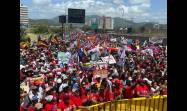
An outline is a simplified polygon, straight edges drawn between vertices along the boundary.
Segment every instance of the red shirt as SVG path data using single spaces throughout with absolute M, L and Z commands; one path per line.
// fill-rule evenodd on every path
M 116 97 L 119 96 L 120 96 L 120 88 L 119 88 L 115 90 Z
M 69 105 L 67 105 L 63 102 L 65 101 L 61 101 L 58 105 L 58 109 L 61 109 L 63 111 L 71 111 L 74 104 L 70 99 L 69 101 Z
M 46 104 L 44 109 L 47 111 L 52 111 L 52 110 L 54 106 L 54 104 L 50 103 L 48 103 Z
M 81 100 L 80 96 L 72 96 L 71 99 L 76 106 L 82 106 L 82 98 Z
M 105 101 L 112 101 L 114 97 L 114 95 L 112 91 L 109 91 L 109 89 L 107 87 L 104 92 L 104 95 Z
M 20 107 L 20 111 L 24 111 L 24 109 L 21 105 Z
M 87 96 L 83 95 L 81 97 L 82 102 L 88 101 L 87 100 Z
M 36 111 L 34 107 L 33 106 L 29 106 L 28 109 L 28 111 Z
M 125 99 L 129 99 L 133 98 L 133 89 L 132 91 L 131 86 L 127 86 L 125 89 L 125 93 L 123 94 Z
M 137 86 L 135 89 L 136 92 L 140 92 L 140 95 L 143 96 L 147 96 L 148 94 L 148 88 L 145 84 L 144 86 Z

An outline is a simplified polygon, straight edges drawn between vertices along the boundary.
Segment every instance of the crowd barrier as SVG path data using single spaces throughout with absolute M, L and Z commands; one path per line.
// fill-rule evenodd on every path
M 167 111 L 167 97 L 166 95 L 164 96 L 159 96 L 148 98 L 141 98 L 125 99 L 110 102 L 106 102 L 90 106 L 86 107 L 82 106 L 77 109 L 76 111 Z

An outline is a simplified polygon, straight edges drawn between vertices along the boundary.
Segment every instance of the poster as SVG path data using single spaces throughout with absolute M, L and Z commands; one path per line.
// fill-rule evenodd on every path
M 30 81 L 32 84 L 38 84 L 39 85 L 45 83 L 45 78 L 42 74 L 42 76 L 34 78 L 31 78 Z
M 110 56 L 102 57 L 101 56 L 102 61 L 110 64 L 115 64 L 116 62 L 116 61 L 112 55 L 108 55 Z
M 98 70 L 94 70 L 93 73 L 94 77 L 97 75 L 99 75 L 103 78 L 107 78 L 108 74 L 108 70 L 106 69 L 96 69 Z
M 58 52 L 58 63 L 62 68 L 63 66 L 63 64 L 68 64 L 69 60 L 69 55 L 67 53 L 63 52 Z

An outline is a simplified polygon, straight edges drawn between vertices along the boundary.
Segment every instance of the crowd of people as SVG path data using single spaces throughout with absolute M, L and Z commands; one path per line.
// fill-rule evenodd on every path
M 37 42 L 30 43 L 29 47 L 20 48 L 20 111 L 69 111 L 80 106 L 88 106 L 99 103 L 109 101 L 113 101 L 121 99 L 128 99 L 140 97 L 148 97 L 160 95 L 167 95 L 167 48 L 161 44 L 150 43 L 149 41 L 131 40 L 120 37 L 117 39 L 113 40 L 107 35 L 95 34 L 93 39 L 88 39 L 87 35 L 78 33 L 74 33 L 69 41 L 68 40 L 64 40 L 58 37 L 52 37 L 46 40 L 42 40 L 40 36 Z M 101 57 L 113 56 L 115 60 L 115 63 L 106 63 L 106 67 L 101 67 L 107 71 L 106 77 L 98 73 L 92 73 L 99 68 L 95 65 L 98 61 L 102 61 Z M 59 63 L 58 52 L 63 52 L 67 55 L 68 63 Z M 88 63 L 90 65 L 83 65 Z

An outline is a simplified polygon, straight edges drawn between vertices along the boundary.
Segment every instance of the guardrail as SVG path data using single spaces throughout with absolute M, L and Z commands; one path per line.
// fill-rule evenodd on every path
M 78 108 L 76 111 L 167 111 L 167 95 L 163 96 L 159 96 L 148 98 L 137 98 L 129 99 L 125 99 L 114 101 L 106 102 L 90 106 L 86 107 L 83 106 L 79 107 Z

